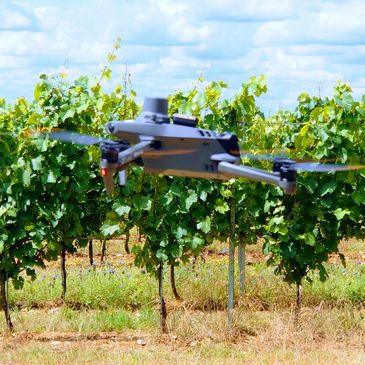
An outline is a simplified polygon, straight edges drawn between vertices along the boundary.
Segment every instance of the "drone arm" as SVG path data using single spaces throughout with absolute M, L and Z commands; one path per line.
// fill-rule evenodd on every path
M 255 181 L 264 182 L 278 186 L 282 188 L 286 194 L 293 194 L 296 189 L 296 181 L 289 181 L 286 179 L 281 178 L 280 174 L 271 172 L 242 165 L 235 165 L 231 163 L 222 161 L 218 165 L 218 171 L 224 175 L 228 176 L 233 177 L 241 176 Z
M 111 196 L 113 191 L 114 184 L 113 177 L 114 172 L 118 171 L 119 177 L 119 181 L 121 185 L 125 185 L 127 176 L 125 170 L 129 163 L 135 160 L 141 156 L 145 151 L 151 148 L 154 142 L 155 141 L 151 140 L 145 141 L 140 142 L 133 146 L 126 149 L 121 152 L 119 152 L 117 160 L 111 161 L 105 158 L 101 160 L 101 166 L 102 174 L 107 193 Z
M 241 176 L 252 180 L 269 183 L 270 184 L 278 185 L 281 177 L 271 172 L 242 165 L 235 165 L 231 163 L 227 162 L 220 162 L 218 165 L 218 171 L 227 176 Z
M 142 141 L 131 147 L 119 153 L 118 158 L 118 163 L 122 165 L 126 165 L 131 162 L 135 160 L 139 157 L 147 150 L 149 150 L 154 142 L 153 140 L 149 140 L 147 141 Z

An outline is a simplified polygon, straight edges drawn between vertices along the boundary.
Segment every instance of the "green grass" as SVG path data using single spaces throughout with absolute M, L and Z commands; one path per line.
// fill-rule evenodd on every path
M 121 267 L 115 267 L 111 265 L 96 268 L 72 267 L 68 268 L 66 301 L 68 305 L 75 308 L 84 307 L 98 309 L 114 308 L 137 309 L 150 304 L 156 294 L 156 282 L 149 274 L 143 274 L 138 270 L 127 266 Z M 60 270 L 53 267 L 52 269 L 40 270 L 35 281 L 26 281 L 24 287 L 20 290 L 11 290 L 10 298 L 13 305 L 27 307 L 46 307 L 59 302 L 61 291 Z
M 176 283 L 184 302 L 180 303 L 174 299 L 169 282 L 168 268 L 165 268 L 164 292 L 167 300 L 169 336 L 161 336 L 159 331 L 158 288 L 156 279 L 131 265 L 130 259 L 115 253 L 106 265 L 90 268 L 87 264 L 87 258 L 77 257 L 68 259 L 68 286 L 65 304 L 60 301 L 61 288 L 59 267 L 55 263 L 45 270 L 39 270 L 36 281 L 26 280 L 24 287 L 20 290 L 9 289 L 15 331 L 12 337 L 6 337 L 4 322 L 0 320 L 0 364 L 128 364 L 251 364 L 365 364 L 363 346 L 365 335 L 365 313 L 363 305 L 365 298 L 365 265 L 353 259 L 345 269 L 339 264 L 328 264 L 329 279 L 323 284 L 315 273 L 312 284 L 305 283 L 301 325 L 297 328 L 293 326 L 293 305 L 295 301 L 295 290 L 274 275 L 273 270 L 262 263 L 255 263 L 247 266 L 245 296 L 239 299 L 238 282 L 236 289 L 236 305 L 234 313 L 234 332 L 230 333 L 226 324 L 227 284 L 227 257 L 215 256 L 203 262 L 176 268 Z M 146 342 L 141 345 L 137 341 L 141 338 Z
M 314 283 L 306 285 L 305 289 L 314 301 L 314 305 L 323 300 L 330 302 L 345 302 L 360 303 L 365 301 L 365 265 L 361 263 L 349 263 L 346 268 L 338 264 L 327 264 L 329 277 L 323 284 L 315 275 Z M 309 304 L 311 304 L 311 300 L 309 300 Z
M 24 332 L 65 332 L 92 333 L 113 331 L 140 330 L 151 330 L 159 327 L 159 319 L 158 314 L 153 308 L 149 307 L 144 308 L 140 311 L 133 312 L 123 309 L 109 309 L 105 310 L 83 309 L 78 310 L 72 309 L 66 306 L 40 310 L 36 309 L 15 311 L 12 314 L 13 321 L 17 329 Z M 6 329 L 2 328 L 3 332 Z
M 105 309 L 120 308 L 133 311 L 156 305 L 158 301 L 158 283 L 154 277 L 136 268 L 126 264 L 110 264 L 94 268 L 70 266 L 68 270 L 66 301 L 67 306 L 71 308 Z M 222 310 L 226 308 L 227 298 L 227 262 L 217 260 L 207 263 L 200 262 L 194 266 L 188 265 L 176 268 L 176 281 L 178 290 L 188 308 L 199 310 Z M 312 275 L 313 283 L 305 283 L 303 306 L 315 306 L 324 301 L 331 303 L 360 303 L 365 301 L 365 264 L 349 263 L 346 269 L 338 264 L 328 264 L 329 279 L 323 284 L 316 274 Z M 262 310 L 291 307 L 295 300 L 295 291 L 293 287 L 289 287 L 280 277 L 275 276 L 271 268 L 267 268 L 263 262 L 247 266 L 245 294 L 244 298 L 237 301 L 237 305 L 247 308 L 254 308 Z M 39 271 L 36 281 L 26 280 L 24 287 L 20 290 L 10 289 L 10 300 L 12 308 L 45 308 L 60 305 L 61 286 L 59 269 L 55 267 Z M 164 288 L 166 297 L 169 301 L 173 300 L 166 267 Z M 235 295 L 239 299 L 238 284 Z

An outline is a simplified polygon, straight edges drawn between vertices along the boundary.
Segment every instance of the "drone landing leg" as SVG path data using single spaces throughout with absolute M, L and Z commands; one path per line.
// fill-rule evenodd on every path
M 119 180 L 119 185 L 124 186 L 126 185 L 127 179 L 127 172 L 126 170 L 122 170 L 118 172 Z

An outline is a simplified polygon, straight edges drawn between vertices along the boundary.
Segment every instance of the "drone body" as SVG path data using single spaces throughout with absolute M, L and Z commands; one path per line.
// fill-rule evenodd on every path
M 112 122 L 107 125 L 107 129 L 111 134 L 119 139 L 131 141 L 136 144 L 146 142 L 141 158 L 145 171 L 149 173 L 154 173 L 167 175 L 193 177 L 221 180 L 226 180 L 228 177 L 220 172 L 218 168 L 219 160 L 226 161 L 233 163 L 238 163 L 240 158 L 237 138 L 233 135 L 226 133 L 218 133 L 187 126 L 172 124 L 155 124 L 148 122 L 143 122 L 137 121 L 132 123 L 124 122 Z
M 201 129 L 196 127 L 196 118 L 174 115 L 171 124 L 167 112 L 167 99 L 145 99 L 144 110 L 136 121 L 113 121 L 106 124 L 106 130 L 117 139 L 135 144 L 134 146 L 121 152 L 119 157 L 118 166 L 109 163 L 108 159 L 102 159 L 103 175 L 110 194 L 111 180 L 107 181 L 108 170 L 118 170 L 123 171 L 130 162 L 135 161 L 144 166 L 146 173 L 160 174 L 172 176 L 180 176 L 218 180 L 227 180 L 233 177 L 240 176 L 277 185 L 283 188 L 287 194 L 295 193 L 296 183 L 296 170 L 290 168 L 290 161 L 282 159 L 282 163 L 277 161 L 277 171 L 271 172 L 240 165 L 241 157 L 237 137 L 229 133 L 220 133 L 210 130 Z M 121 174 L 121 179 L 125 181 L 125 174 Z
M 101 148 L 101 171 L 108 194 L 112 195 L 114 182 L 113 176 L 115 172 L 119 172 L 120 185 L 126 183 L 126 169 L 130 163 L 142 165 L 147 173 L 160 174 L 171 176 L 181 176 L 219 180 L 225 180 L 235 177 L 242 177 L 275 185 L 281 187 L 286 194 L 295 194 L 297 182 L 297 170 L 322 172 L 348 170 L 365 167 L 361 165 L 351 166 L 343 165 L 312 163 L 298 163 L 294 160 L 283 158 L 267 158 L 273 161 L 273 171 L 258 169 L 241 164 L 241 154 L 236 136 L 229 133 L 223 133 L 197 128 L 196 118 L 176 115 L 171 118 L 167 115 L 168 104 L 167 99 L 146 98 L 143 111 L 135 121 L 113 121 L 106 124 L 105 128 L 108 133 L 117 138 L 117 140 L 103 140 L 99 138 L 70 132 L 53 132 L 49 133 L 50 138 L 68 142 L 88 145 L 100 142 Z

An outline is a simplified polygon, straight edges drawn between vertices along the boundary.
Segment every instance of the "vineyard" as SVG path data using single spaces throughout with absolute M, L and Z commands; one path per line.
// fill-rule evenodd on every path
M 33 132 L 59 128 L 105 137 L 104 124 L 111 120 L 134 119 L 141 110 L 128 78 L 111 92 L 103 90 L 103 82 L 110 77 L 110 70 L 105 67 L 100 78 L 82 76 L 70 84 L 64 78 L 42 75 L 35 87 L 33 101 L 20 98 L 11 104 L 0 98 L 0 201 L 0 302 L 5 315 L 6 329 L 16 335 L 26 323 L 12 319 L 12 310 L 19 319 L 19 310 L 35 308 L 55 308 L 73 318 L 80 317 L 86 308 L 95 310 L 100 318 L 107 313 L 111 320 L 104 328 L 94 327 L 95 331 L 113 331 L 115 341 L 122 340 L 124 329 L 157 327 L 166 337 L 181 328 L 173 303 L 181 310 L 196 311 L 189 316 L 191 322 L 202 320 L 198 316 L 208 310 L 213 322 L 224 324 L 225 339 L 249 333 L 244 310 L 253 306 L 255 274 L 263 280 L 280 297 L 289 290 L 287 284 L 294 288 L 294 294 L 286 295 L 286 308 L 294 308 L 292 324 L 298 332 L 302 324 L 303 303 L 318 305 L 324 300 L 314 290 L 338 271 L 328 264 L 330 259 L 345 262 L 340 243 L 347 239 L 364 239 L 365 187 L 364 170 L 322 174 L 300 173 L 297 194 L 286 197 L 279 188 L 242 179 L 221 182 L 146 174 L 141 166 L 130 167 L 128 183 L 124 188 L 117 184 L 113 197 L 107 197 L 99 170 L 99 150 L 94 145 L 88 148 L 49 140 L 46 135 L 35 137 Z M 353 98 L 350 86 L 340 83 L 335 86 L 332 97 L 319 97 L 301 94 L 294 112 L 281 111 L 269 118 L 265 117 L 256 100 L 268 90 L 262 76 L 244 82 L 231 99 L 223 97 L 229 86 L 222 81 L 207 82 L 200 78 L 191 90 L 177 92 L 169 97 L 169 112 L 195 115 L 201 128 L 232 132 L 238 136 L 242 150 L 254 153 L 286 154 L 290 157 L 355 164 L 365 162 L 365 99 L 358 101 Z M 260 285 L 260 312 L 276 307 L 272 294 L 262 298 L 265 287 Z M 246 257 L 253 252 L 261 259 L 245 268 Z M 365 294 L 360 291 L 345 302 L 361 303 Z M 268 161 L 254 161 L 256 166 L 270 168 Z M 167 267 L 173 294 L 167 294 Z M 115 260 L 123 253 L 124 264 L 120 267 Z M 236 247 L 238 251 L 238 269 L 234 268 Z M 78 332 L 72 324 L 66 331 Z M 115 282 L 116 273 L 120 276 L 120 282 Z M 38 296 L 46 291 L 50 297 Z M 138 321 L 132 316 L 138 312 Z

